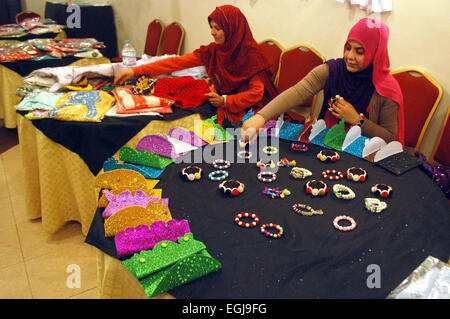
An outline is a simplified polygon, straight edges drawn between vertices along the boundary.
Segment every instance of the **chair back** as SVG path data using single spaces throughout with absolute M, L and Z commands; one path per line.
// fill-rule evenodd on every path
M 430 163 L 437 162 L 446 166 L 450 166 L 450 125 L 448 120 L 450 113 L 450 108 L 449 106 L 440 135 L 438 139 L 435 147 L 430 158 Z
M 173 55 L 173 54 L 180 55 L 182 43 L 183 43 L 184 37 L 185 32 L 183 27 L 178 22 L 174 22 L 167 26 L 164 33 L 161 54 L 162 55 L 168 54 Z
M 272 64 L 271 70 L 273 75 L 272 76 L 272 81 L 275 82 L 275 80 L 278 70 L 281 53 L 283 52 L 284 48 L 276 41 L 272 39 L 265 39 L 258 44 L 260 49 L 264 55 Z
M 395 71 L 391 73 L 399 83 L 403 96 L 404 107 L 405 137 L 405 146 L 414 148 L 414 153 L 419 149 L 425 132 L 434 113 L 442 97 L 442 88 L 433 78 L 424 71 L 418 68 L 411 67 Z
M 303 44 L 287 49 L 281 53 L 278 72 L 275 82 L 280 93 L 294 85 L 306 76 L 312 69 L 325 62 L 325 58 L 318 52 L 309 46 Z M 306 116 L 311 117 L 314 112 L 314 108 L 317 96 L 314 96 L 313 98 L 296 107 L 290 111 L 286 113 L 299 122 L 304 122 Z M 309 116 L 307 114 L 309 110 Z
M 144 53 L 151 56 L 155 56 L 159 55 L 160 48 L 165 28 L 163 23 L 158 19 L 156 19 L 149 23 L 146 36 L 146 40 L 145 44 Z

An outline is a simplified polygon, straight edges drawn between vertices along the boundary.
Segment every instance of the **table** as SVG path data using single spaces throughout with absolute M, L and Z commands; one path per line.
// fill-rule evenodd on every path
M 223 264 L 221 270 L 169 292 L 173 297 L 186 299 L 217 298 L 233 299 L 350 298 L 384 298 L 430 255 L 447 262 L 450 254 L 450 224 L 449 205 L 443 193 L 418 167 L 398 177 L 369 162 L 346 153 L 340 153 L 341 159 L 333 164 L 322 163 L 315 156 L 322 149 L 312 144 L 307 153 L 295 153 L 290 150 L 290 141 L 273 139 L 271 143 L 279 144 L 280 156 L 296 161 L 298 166 L 307 168 L 313 172 L 313 177 L 303 180 L 295 180 L 289 174 L 290 168 L 280 167 L 276 182 L 264 184 L 256 178 L 258 169 L 254 163 L 236 163 L 229 168 L 230 178 L 237 178 L 245 184 L 245 191 L 239 197 L 225 197 L 217 191 L 218 182 L 212 182 L 206 177 L 196 183 L 189 183 L 180 178 L 179 171 L 188 163 L 170 164 L 160 178 L 160 183 L 155 187 L 163 189 L 162 197 L 169 198 L 169 206 L 173 219 L 187 219 L 194 237 L 205 244 L 209 253 Z M 100 208 L 95 214 L 86 242 L 98 247 L 98 267 L 100 282 L 100 297 L 105 298 L 146 298 L 136 279 L 125 269 L 114 255 L 114 238 L 102 239 L 103 222 Z M 321 198 L 307 195 L 304 190 L 305 182 L 312 178 L 322 179 L 321 172 L 326 169 L 338 169 L 343 171 L 352 166 L 365 168 L 368 174 L 368 180 L 362 184 L 345 180 L 326 183 L 331 187 L 338 182 L 349 186 L 356 192 L 356 199 L 348 201 L 336 198 L 332 192 Z M 284 227 L 284 236 L 279 239 L 270 239 L 261 234 L 258 229 L 246 229 L 238 227 L 234 222 L 234 215 L 250 210 L 260 216 L 260 223 L 278 223 Z M 369 188 L 375 183 L 386 183 L 394 188 L 392 196 L 384 200 L 388 203 L 388 209 L 376 215 L 366 210 L 363 203 L 364 197 L 374 197 Z M 342 232 L 335 229 L 332 222 L 335 217 L 343 214 L 352 216 L 358 224 L 354 231 Z M 325 212 L 323 216 L 300 216 L 293 212 L 291 206 L 300 201 Z M 272 198 L 261 193 L 265 186 L 287 188 L 293 193 L 284 199 Z M 371 265 L 378 265 L 381 272 L 381 288 L 369 288 L 367 284 Z M 214 169 L 211 164 L 203 163 L 196 164 L 203 168 L 206 175 Z M 236 145 L 231 149 L 238 150 Z

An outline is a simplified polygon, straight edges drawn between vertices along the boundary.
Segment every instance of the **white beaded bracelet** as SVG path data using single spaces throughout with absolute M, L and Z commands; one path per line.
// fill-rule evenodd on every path
M 366 208 L 370 211 L 374 213 L 379 213 L 385 209 L 387 208 L 387 203 L 379 200 L 380 199 L 374 198 L 366 198 L 364 199 Z
M 348 200 L 353 199 L 356 197 L 355 193 L 347 186 L 340 184 L 335 184 L 333 187 L 333 192 L 337 198 Z M 344 194 L 342 193 L 343 191 L 344 193 Z

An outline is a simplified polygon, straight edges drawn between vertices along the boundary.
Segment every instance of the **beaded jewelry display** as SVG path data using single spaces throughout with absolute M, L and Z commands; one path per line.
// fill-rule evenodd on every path
M 297 203 L 292 206 L 293 211 L 304 216 L 321 215 L 323 215 L 323 211 L 321 210 L 314 210 L 311 206 L 299 203 Z
M 221 159 L 215 159 L 212 164 L 214 168 L 222 170 L 225 169 L 229 168 L 231 165 L 231 163 L 229 161 Z
M 245 187 L 245 185 L 239 181 L 237 180 L 225 180 L 219 185 L 219 189 L 226 195 L 230 195 L 237 196 L 243 192 Z
M 324 178 L 330 180 L 339 180 L 343 178 L 344 176 L 345 175 L 341 172 L 337 170 L 326 170 L 322 172 L 323 179 Z M 329 175 L 331 174 L 337 174 L 335 175 Z
M 245 150 L 238 152 L 237 155 L 239 158 L 250 159 L 252 156 L 252 152 Z
M 213 181 L 221 181 L 227 178 L 229 175 L 228 171 L 222 170 L 217 170 L 210 173 L 209 172 L 208 178 Z
M 296 152 L 305 152 L 309 149 L 308 148 L 305 144 L 292 143 L 291 145 L 291 149 Z
M 268 161 L 270 162 L 264 163 L 263 161 L 259 160 L 256 164 L 261 170 L 268 169 L 268 168 L 272 168 L 272 169 L 276 168 L 276 164 L 271 160 Z
M 261 226 L 260 231 L 265 235 L 269 237 L 278 238 L 282 237 L 282 236 L 284 232 L 283 227 L 277 224 L 269 223 L 270 224 L 265 224 Z M 266 228 L 274 228 L 278 230 L 280 232 L 276 233 L 272 233 L 266 230 Z
M 242 227 L 249 228 L 255 227 L 259 222 L 259 218 L 256 214 L 252 213 L 248 213 L 244 212 L 246 213 L 240 213 L 235 216 L 235 220 L 236 224 Z M 245 223 L 240 220 L 241 218 L 245 218 L 243 217 L 253 218 L 253 221 L 250 223 Z
M 354 230 L 357 224 L 353 218 L 345 215 L 340 215 L 342 216 L 338 216 L 333 220 L 333 224 L 336 229 L 343 231 L 349 231 Z M 346 220 L 350 222 L 352 224 L 349 226 L 343 226 L 339 225 L 339 222 L 342 220 Z
M 284 158 L 280 160 L 277 164 L 278 166 L 291 167 L 296 166 L 296 162 L 295 160 L 291 161 L 290 161 L 286 158 Z
M 310 194 L 314 196 L 322 196 L 327 195 L 325 194 L 329 192 L 329 189 L 326 183 L 322 181 L 316 180 L 311 180 L 306 183 L 305 187 L 306 193 Z
M 345 176 L 346 176 L 348 180 L 352 180 L 356 182 L 364 182 L 367 178 L 367 173 L 365 170 L 361 168 L 351 167 L 345 172 Z
M 259 180 L 263 182 L 272 182 L 276 180 L 277 178 L 277 177 L 276 173 L 270 172 L 259 172 L 257 176 L 258 180 Z M 268 178 L 262 177 L 265 176 L 268 175 L 272 177 Z
M 340 154 L 339 156 L 338 152 L 331 150 L 322 150 L 317 154 L 317 158 L 323 162 L 335 162 L 340 159 Z
M 203 169 L 197 166 L 189 166 L 187 167 L 182 169 L 181 171 L 181 175 L 187 179 L 189 181 L 193 181 L 201 179 L 202 175 Z
M 293 167 L 290 173 L 291 176 L 297 179 L 300 178 L 300 179 L 304 179 L 307 177 L 312 176 L 312 172 L 304 168 L 294 167 Z
M 384 198 L 385 198 L 389 197 L 392 191 L 393 190 L 391 186 L 384 184 L 374 184 L 371 189 L 371 192 L 374 193 L 379 193 L 377 194 Z
M 346 186 L 341 184 L 335 184 L 333 187 L 333 192 L 337 198 L 348 200 L 353 199 L 356 197 L 355 192 L 354 194 L 353 190 Z
M 291 193 L 288 189 L 280 190 L 278 187 L 273 189 L 271 188 L 265 187 L 265 190 L 264 188 L 263 193 L 272 197 L 273 198 L 277 197 L 282 198 L 283 198 L 287 195 L 290 195 Z
M 272 155 L 278 153 L 278 149 L 276 147 L 272 146 L 265 146 L 262 150 L 265 154 L 270 155 Z
M 383 210 L 387 208 L 387 203 L 379 200 L 380 199 L 374 198 L 365 198 L 364 200 L 366 208 L 370 211 L 374 213 L 379 213 L 383 211 Z

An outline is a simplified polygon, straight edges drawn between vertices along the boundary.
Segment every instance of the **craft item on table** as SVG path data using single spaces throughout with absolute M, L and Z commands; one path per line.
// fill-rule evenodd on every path
M 412 169 L 421 165 L 426 162 L 422 159 L 417 157 L 410 154 L 406 151 L 399 153 L 395 154 L 388 157 L 375 163 L 377 165 L 396 175 L 400 175 L 407 172 Z M 439 178 L 439 174 L 435 177 Z
M 393 188 L 391 186 L 384 184 L 374 184 L 371 188 L 371 192 L 374 193 L 375 193 L 384 198 L 386 198 L 390 196 L 392 192 Z
M 139 206 L 146 207 L 149 201 L 150 201 L 150 197 L 145 194 L 142 190 L 137 189 L 134 195 L 128 190 L 123 191 L 117 195 L 117 196 L 105 190 L 103 193 L 107 199 L 108 199 L 109 203 L 102 213 L 102 218 L 107 218 L 109 217 L 119 210 L 125 207 L 135 205 Z
M 173 138 L 175 138 L 183 142 L 188 143 L 194 146 L 200 147 L 209 144 L 203 140 L 192 131 L 184 128 L 171 128 L 168 135 Z
M 194 125 L 189 128 L 189 130 L 193 132 L 203 140 L 209 144 L 214 141 L 215 135 L 215 129 L 213 125 L 204 121 L 198 121 L 200 120 L 194 121 Z
M 292 206 L 293 211 L 304 216 L 321 215 L 323 215 L 324 212 L 321 210 L 320 209 L 318 210 L 313 209 L 311 206 L 300 203 L 297 203 Z
M 0 63 L 17 61 L 22 60 L 26 60 L 38 57 L 44 55 L 40 50 L 36 49 L 34 45 L 27 41 L 23 42 L 15 43 L 0 46 Z
M 345 130 L 345 120 L 341 119 L 338 124 L 337 124 L 330 128 L 324 138 L 324 144 L 335 150 L 342 151 L 342 146 L 347 134 Z
M 237 154 L 238 157 L 242 159 L 250 159 L 252 157 L 253 153 L 247 150 L 242 150 L 244 151 L 239 151 Z
M 400 142 L 394 141 L 387 143 L 379 137 L 373 137 L 368 141 L 363 150 L 362 154 L 363 158 L 371 162 L 377 162 L 381 160 L 396 154 L 403 152 L 403 148 Z
M 276 239 L 282 237 L 284 233 L 283 227 L 277 224 L 271 223 L 266 223 L 268 224 L 263 224 L 260 229 L 261 233 L 262 233 L 268 237 L 271 237 Z M 267 229 L 268 228 L 274 228 L 279 231 L 277 232 L 279 233 L 272 233 L 265 229 Z
M 357 224 L 353 218 L 349 216 L 343 215 L 339 216 L 338 216 L 333 220 L 333 224 L 336 229 L 343 231 L 350 231 L 355 229 Z M 351 225 L 347 226 L 342 226 L 338 223 L 342 220 L 345 220 L 351 223 Z
M 216 123 L 217 115 L 215 115 L 203 121 L 212 125 L 213 125 L 214 129 L 215 129 L 214 136 L 214 140 L 219 141 L 224 141 L 235 140 L 235 139 L 234 135 L 230 133 L 224 128 L 220 125 Z
M 223 159 L 215 159 L 212 164 L 214 168 L 222 170 L 225 169 L 229 168 L 231 165 L 232 164 L 228 161 Z
M 348 131 L 344 140 L 342 144 L 342 150 L 348 153 L 363 159 L 363 150 L 366 144 L 370 139 L 361 135 L 361 127 L 357 125 L 353 125 Z
M 140 151 L 144 150 L 150 152 L 154 152 L 157 154 L 166 158 L 170 158 L 174 159 L 184 155 L 188 152 L 197 149 L 197 147 L 166 135 L 158 134 L 151 134 L 144 137 L 140 139 L 135 148 L 136 150 Z
M 336 151 L 332 150 L 321 150 L 317 155 L 317 157 L 320 161 L 329 163 L 330 162 L 335 162 L 340 159 L 340 155 Z
M 156 85 L 156 80 L 155 80 L 150 76 L 146 74 L 139 76 L 135 81 L 135 85 L 131 88 L 131 92 L 135 95 L 149 95 L 153 94 L 155 85 Z
M 265 171 L 263 171 L 258 173 L 257 177 L 259 181 L 268 183 L 271 182 L 275 181 L 277 178 L 277 174 L 273 172 Z M 263 177 L 265 176 L 270 176 L 268 177 Z
M 147 166 L 131 164 L 132 163 L 119 163 L 114 157 L 110 157 L 104 162 L 103 167 L 104 172 L 106 172 L 118 169 L 124 169 L 133 170 L 141 174 L 147 179 L 155 179 L 159 177 L 163 173 L 165 169 L 159 169 Z
M 264 146 L 262 150 L 264 154 L 271 155 L 276 154 L 278 153 L 278 149 L 276 147 L 272 146 Z
M 148 166 L 160 169 L 163 169 L 172 163 L 173 163 L 173 159 L 167 158 L 159 155 L 154 152 L 149 152 L 145 150 L 136 150 L 128 146 L 123 146 L 119 153 L 119 157 L 122 161 L 134 164 Z
M 337 198 L 343 199 L 346 200 L 354 199 L 356 196 L 353 190 L 347 186 L 340 184 L 335 184 L 333 187 L 333 192 Z
M 343 178 L 344 176 L 344 175 L 341 171 L 337 170 L 330 170 L 330 169 L 322 172 L 323 179 L 324 178 L 330 180 L 339 180 Z
M 277 197 L 282 198 L 291 194 L 291 192 L 287 189 L 280 190 L 277 186 L 277 188 L 271 188 L 265 187 L 265 188 L 262 193 L 272 197 L 273 198 Z
M 197 80 L 190 76 L 182 76 L 184 77 L 170 78 L 159 78 L 156 83 L 153 95 L 156 96 L 171 99 L 175 101 L 174 106 L 185 109 L 188 108 L 194 108 L 206 102 L 208 98 L 206 94 L 211 92 L 208 83 L 204 80 Z
M 65 88 L 72 91 L 88 91 L 93 90 L 93 89 L 92 85 L 88 83 L 88 81 L 86 77 L 84 77 L 75 85 L 66 85 Z
M 290 161 L 286 158 L 284 158 L 280 160 L 277 164 L 277 165 L 281 167 L 281 166 L 286 167 L 291 167 L 296 166 L 296 161 L 294 160 Z
M 367 172 L 362 168 L 350 167 L 352 168 L 347 169 L 345 173 L 344 173 L 348 180 L 351 180 L 355 182 L 364 182 L 367 178 Z
M 383 210 L 387 208 L 387 203 L 379 200 L 378 198 L 365 198 L 364 201 L 366 209 L 374 213 L 379 213 L 383 211 Z
M 203 169 L 197 166 L 187 166 L 181 170 L 181 174 L 186 180 L 191 181 L 200 180 L 202 176 L 203 170 Z
M 229 175 L 228 171 L 222 170 L 215 170 L 217 171 L 210 172 L 208 176 L 210 180 L 215 181 L 221 181 L 226 179 Z
M 309 141 L 312 143 L 325 148 L 329 148 L 328 146 L 324 144 L 324 141 L 325 137 L 329 130 L 326 126 L 325 120 L 321 119 L 313 123 L 309 137 Z
M 77 53 L 89 50 L 90 49 L 97 49 L 106 47 L 103 42 L 99 42 L 99 41 L 93 38 L 66 38 L 62 39 L 53 39 L 47 43 L 43 46 L 37 46 L 40 50 L 45 51 L 48 55 L 59 58 L 70 56 L 72 56 Z
M 155 221 L 150 226 L 146 225 L 140 225 L 135 228 L 128 228 L 118 233 L 115 237 L 115 244 L 118 258 L 121 258 L 127 256 L 131 256 L 144 250 L 150 250 L 157 244 L 162 241 L 168 241 L 177 242 L 179 237 L 181 237 L 185 234 L 191 232 L 189 226 L 188 221 L 183 219 L 179 221 L 175 219 L 172 219 L 166 222 L 162 221 Z
M 19 86 L 14 94 L 20 97 L 25 97 L 29 95 L 35 91 L 38 91 L 38 89 L 34 89 L 33 86 L 26 84 L 22 84 L 24 85 Z M 61 95 L 62 97 L 62 92 Z M 56 105 L 56 100 L 55 103 Z
M 171 106 L 175 101 L 168 99 L 151 95 L 137 95 L 132 92 L 132 87 L 125 86 L 121 87 L 115 88 L 113 92 L 115 97 L 117 101 L 116 106 L 116 113 L 121 114 L 151 113 L 166 114 L 174 113 Z
M 309 149 L 308 148 L 305 144 L 292 143 L 291 146 L 291 150 L 295 151 L 296 152 L 305 152 Z
M 256 214 L 252 213 L 242 212 L 244 213 L 240 213 L 235 216 L 235 220 L 236 224 L 242 227 L 249 228 L 255 227 L 259 222 L 259 218 Z M 250 223 L 242 222 L 241 219 L 242 218 L 251 218 L 254 220 Z
M 261 171 L 266 170 L 274 169 L 276 168 L 276 164 L 271 160 L 265 162 L 261 160 L 259 160 L 256 164 L 256 166 L 260 168 Z
M 314 196 L 322 196 L 326 195 L 329 191 L 329 189 L 326 183 L 322 181 L 318 180 L 309 180 L 305 185 L 305 192 Z
M 20 111 L 43 110 L 53 110 L 58 100 L 65 94 L 61 93 L 50 93 L 39 89 L 31 90 L 31 92 L 21 100 L 19 104 L 15 106 L 15 109 Z
M 297 142 L 300 135 L 304 128 L 304 125 L 290 122 L 286 122 L 282 119 L 283 115 L 282 114 L 277 122 L 277 127 L 276 127 L 278 138 L 295 142 Z
M 334 103 L 338 100 L 343 98 L 339 95 L 335 95 L 335 97 L 329 99 L 327 102 L 329 106 L 328 110 L 332 111 L 335 110 L 333 109 Z
M 245 148 L 247 147 L 249 143 L 243 139 L 241 137 L 239 140 L 239 145 L 241 148 Z
M 244 184 L 237 180 L 229 179 L 231 180 L 226 180 L 221 183 L 218 187 L 220 191 L 226 195 L 233 196 L 237 196 L 243 192 L 245 188 Z
M 122 262 L 122 263 L 139 281 L 148 297 L 153 297 L 216 271 L 222 268 L 221 263 L 209 254 L 204 243 L 194 239 L 192 232 L 179 237 L 177 242 L 167 241 L 162 241 L 155 245 L 152 250 L 145 250 Z
M 2 24 L 4 25 L 0 25 L 0 37 L 16 38 L 24 36 L 28 33 L 27 32 L 24 28 L 17 24 Z
M 291 176 L 297 179 L 300 178 L 300 179 L 304 179 L 310 176 L 312 176 L 312 172 L 304 168 L 294 167 L 293 167 L 290 173 Z
M 159 220 L 167 222 L 172 219 L 170 212 L 167 205 L 162 205 L 162 199 L 159 199 L 156 203 L 150 200 L 147 207 L 137 206 L 129 206 L 122 208 L 105 220 L 104 226 L 105 232 L 105 237 L 109 237 L 114 236 L 121 231 L 123 231 L 131 227 L 136 227 L 140 225 L 150 225 L 154 222 Z
M 297 139 L 299 142 L 307 144 L 308 142 L 309 144 L 309 138 L 311 133 L 312 127 L 316 120 L 317 119 L 312 119 L 314 120 L 307 121 L 304 125 L 302 132 L 299 135 Z

